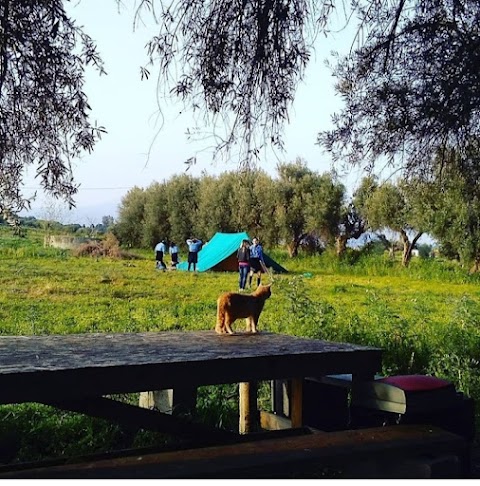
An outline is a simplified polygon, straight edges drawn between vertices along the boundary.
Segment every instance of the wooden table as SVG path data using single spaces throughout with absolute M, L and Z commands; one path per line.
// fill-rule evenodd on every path
M 204 426 L 153 411 L 107 399 L 106 395 L 230 383 L 244 383 L 278 379 L 292 380 L 292 425 L 301 425 L 301 384 L 304 377 L 353 372 L 354 379 L 370 379 L 381 367 L 381 350 L 350 344 L 320 341 L 264 332 L 252 334 L 218 335 L 213 331 L 192 332 L 161 332 L 157 333 L 99 334 L 0 337 L 0 404 L 39 402 L 70 410 L 110 419 L 126 424 L 180 434 L 196 436 L 205 432 Z M 209 428 L 209 434 L 220 439 L 228 437 L 230 432 Z

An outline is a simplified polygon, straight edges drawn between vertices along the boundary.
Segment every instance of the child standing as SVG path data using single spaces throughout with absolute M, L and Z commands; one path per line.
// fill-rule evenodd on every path
M 241 245 L 237 252 L 237 256 L 239 268 L 239 292 L 245 290 L 248 273 L 250 269 L 250 257 L 249 240 L 243 239 Z
M 171 242 L 170 244 L 169 251 L 171 258 L 171 266 L 176 269 L 177 263 L 178 265 L 178 248 L 174 242 Z
M 167 250 L 165 240 L 160 241 L 155 247 L 156 267 L 158 269 L 165 270 L 166 266 L 163 260 L 165 254 Z
M 249 286 L 251 289 L 252 285 L 252 281 L 254 273 L 258 274 L 257 275 L 257 288 L 261 283 L 261 276 L 262 272 L 266 272 L 266 267 L 263 254 L 263 249 L 258 239 L 255 236 L 252 241 L 253 244 L 250 247 L 250 265 Z
M 186 240 L 188 247 L 188 272 L 193 264 L 193 271 L 196 272 L 196 265 L 198 261 L 198 253 L 202 247 L 202 241 L 196 238 L 191 238 Z

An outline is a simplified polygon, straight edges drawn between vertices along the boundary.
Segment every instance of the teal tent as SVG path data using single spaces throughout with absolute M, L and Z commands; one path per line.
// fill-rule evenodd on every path
M 240 233 L 217 233 L 204 245 L 198 255 L 197 271 L 202 272 L 209 270 L 216 271 L 238 271 L 237 251 L 243 239 L 251 240 L 247 232 Z M 267 268 L 271 268 L 276 273 L 285 273 L 288 271 L 264 253 L 264 258 Z M 177 270 L 188 270 L 188 262 L 184 261 L 177 265 Z

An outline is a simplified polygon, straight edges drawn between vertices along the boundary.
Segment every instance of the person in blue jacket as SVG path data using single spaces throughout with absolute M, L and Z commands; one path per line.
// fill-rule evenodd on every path
M 258 239 L 255 236 L 252 241 L 252 245 L 250 247 L 250 264 L 249 283 L 249 287 L 252 288 L 252 280 L 255 273 L 257 274 L 257 288 L 261 283 L 261 273 L 267 271 L 266 266 L 264 260 L 263 249 Z
M 196 265 L 198 261 L 198 253 L 202 247 L 202 241 L 199 239 L 193 237 L 186 240 L 188 248 L 188 272 L 193 264 L 193 271 L 196 272 Z

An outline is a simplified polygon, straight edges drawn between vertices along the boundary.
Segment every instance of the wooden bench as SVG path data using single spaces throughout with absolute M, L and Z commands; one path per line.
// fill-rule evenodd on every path
M 303 424 L 324 431 L 331 431 L 372 427 L 391 424 L 426 424 L 439 427 L 472 441 L 475 435 L 475 409 L 473 400 L 462 393 L 456 391 L 453 384 L 437 378 L 421 375 L 385 377 L 376 374 L 375 380 L 353 383 L 352 374 L 337 374 L 305 378 L 303 386 Z M 261 417 L 268 428 L 283 428 L 287 422 L 281 418 L 289 418 L 288 401 L 289 390 L 286 381 L 278 380 L 272 384 L 272 409 L 276 415 L 272 417 Z
M 135 453 L 126 457 L 91 459 L 83 462 L 45 467 L 38 463 L 0 468 L 0 478 L 193 478 L 298 478 L 333 477 L 356 478 L 454 478 L 469 477 L 469 448 L 467 442 L 460 436 L 429 426 L 398 425 L 398 426 L 324 433 L 316 433 L 218 446 L 176 451 L 141 454 Z

